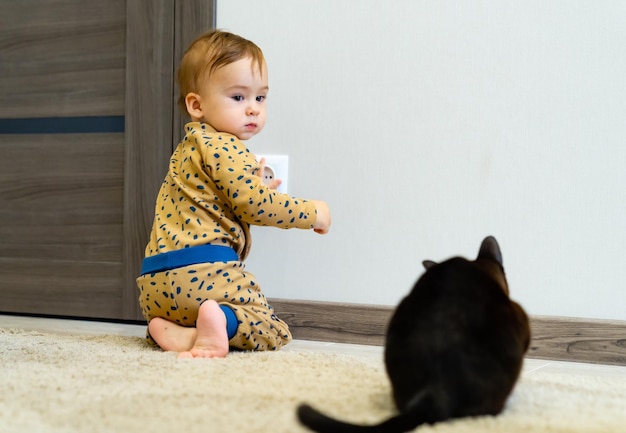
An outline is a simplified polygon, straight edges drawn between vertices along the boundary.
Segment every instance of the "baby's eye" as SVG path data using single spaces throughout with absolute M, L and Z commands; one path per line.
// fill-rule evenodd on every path
M 266 96 L 257 96 L 256 99 L 257 102 L 263 102 L 266 98 Z
M 232 96 L 232 99 L 238 102 L 244 101 L 243 100 L 243 96 L 241 95 L 236 95 Z

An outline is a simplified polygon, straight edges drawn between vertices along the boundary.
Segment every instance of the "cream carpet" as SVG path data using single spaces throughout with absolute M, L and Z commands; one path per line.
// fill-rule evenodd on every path
M 206 360 L 177 360 L 175 355 L 147 347 L 141 338 L 113 336 L 68 336 L 0 329 L 0 432 L 191 432 L 214 433 L 225 432 L 254 433 L 307 432 L 297 422 L 294 413 L 297 403 L 305 401 L 332 414 L 352 421 L 374 423 L 393 414 L 389 387 L 381 362 L 347 355 L 288 351 L 273 353 L 231 353 L 226 359 Z M 466 419 L 417 428 L 418 433 L 504 432 L 513 433 L 574 432 L 595 433 L 626 432 L 626 375 L 594 376 L 546 373 L 539 371 L 524 374 L 501 416 Z

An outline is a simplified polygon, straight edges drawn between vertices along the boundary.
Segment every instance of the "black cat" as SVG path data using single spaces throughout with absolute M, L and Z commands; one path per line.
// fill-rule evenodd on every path
M 529 347 L 530 333 L 528 318 L 522 307 L 510 300 L 499 245 L 494 237 L 488 237 L 482 242 L 477 259 L 472 261 L 457 257 L 438 264 L 430 261 L 424 261 L 426 271 L 419 279 L 408 296 L 399 304 L 388 326 L 385 349 L 385 365 L 393 390 L 393 395 L 399 414 L 378 425 L 362 426 L 345 423 L 325 416 L 308 405 L 300 405 L 297 413 L 301 422 L 312 430 L 322 433 L 347 432 L 375 432 L 388 433 L 409 431 L 424 423 L 430 424 L 460 417 L 500 414 L 520 374 L 524 355 Z

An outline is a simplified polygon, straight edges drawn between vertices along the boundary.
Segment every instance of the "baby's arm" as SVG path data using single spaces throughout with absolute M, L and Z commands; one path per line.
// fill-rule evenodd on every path
M 328 233 L 331 223 L 330 211 L 326 202 L 317 200 L 310 200 L 314 203 L 316 210 L 316 222 L 313 227 L 315 232 L 319 234 L 324 234 Z M 259 171 L 257 172 L 258 176 L 262 178 L 264 174 L 265 162 L 265 158 L 261 158 Z M 280 179 L 274 179 L 273 183 L 267 186 L 275 191 L 282 182 Z
M 326 202 L 317 200 L 311 200 L 315 204 L 316 210 L 316 221 L 314 227 L 314 231 L 319 234 L 324 234 L 328 233 L 331 223 L 331 217 L 329 208 Z
M 248 151 L 244 144 L 238 141 L 234 136 L 219 135 L 215 137 L 200 137 L 197 142 L 206 144 L 203 154 L 204 170 L 209 173 L 214 186 L 230 204 L 230 208 L 236 218 L 249 224 L 263 226 L 271 226 L 286 229 L 294 228 L 307 229 L 319 229 L 321 233 L 328 231 L 329 221 L 328 209 L 321 209 L 322 217 L 321 223 L 317 225 L 317 210 L 314 202 L 284 194 L 268 187 L 262 182 L 259 163 L 254 155 Z

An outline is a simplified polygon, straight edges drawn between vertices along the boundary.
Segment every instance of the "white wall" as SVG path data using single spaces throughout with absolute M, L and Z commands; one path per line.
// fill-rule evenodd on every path
M 254 153 L 290 155 L 289 188 L 292 195 L 328 200 L 333 212 L 333 226 L 329 235 L 255 227 L 253 249 L 247 268 L 256 274 L 268 297 L 395 305 L 406 293 L 420 273 L 422 258 L 441 260 L 454 255 L 474 256 L 484 235 L 494 234 L 501 243 L 513 297 L 520 301 L 530 314 L 626 320 L 626 1 L 514 1 L 316 0 L 219 0 L 217 25 L 255 41 L 267 55 L 270 77 L 269 120 L 265 131 L 248 144 Z

